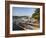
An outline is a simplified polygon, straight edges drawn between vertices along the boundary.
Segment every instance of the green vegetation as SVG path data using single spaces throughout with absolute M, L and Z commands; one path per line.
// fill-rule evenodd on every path
M 40 9 L 39 8 L 35 10 L 35 13 L 33 13 L 32 18 L 37 19 L 39 22 L 40 18 Z

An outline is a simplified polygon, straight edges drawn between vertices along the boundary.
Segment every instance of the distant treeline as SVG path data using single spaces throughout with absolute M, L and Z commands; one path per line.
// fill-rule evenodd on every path
M 28 18 L 28 16 L 14 16 L 12 17 L 16 19 L 21 18 Z

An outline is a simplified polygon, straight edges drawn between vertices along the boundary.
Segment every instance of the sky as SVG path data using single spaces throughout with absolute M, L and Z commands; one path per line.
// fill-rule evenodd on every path
M 22 7 L 13 7 L 12 10 L 12 15 L 15 16 L 33 16 L 31 15 L 35 12 L 36 8 L 28 8 L 24 7 L 26 8 Z

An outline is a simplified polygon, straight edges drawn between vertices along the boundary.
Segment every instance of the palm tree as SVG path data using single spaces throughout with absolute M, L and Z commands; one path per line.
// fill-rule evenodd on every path
M 34 18 L 38 20 L 39 22 L 40 18 L 40 9 L 39 8 L 35 10 L 35 13 L 33 13 L 32 18 Z

